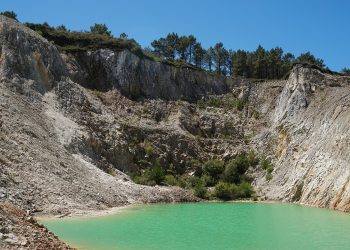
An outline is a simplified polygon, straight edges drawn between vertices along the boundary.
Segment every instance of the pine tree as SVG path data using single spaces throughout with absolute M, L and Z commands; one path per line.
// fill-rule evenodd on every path
M 228 69 L 228 73 L 230 76 L 233 75 L 233 61 L 234 53 L 235 53 L 234 51 L 230 49 L 229 51 L 228 49 L 226 63 L 226 68 Z
M 260 44 L 254 53 L 254 77 L 256 78 L 263 79 L 267 78 L 267 66 L 266 55 L 266 51 Z
M 350 69 L 345 67 L 341 70 L 342 75 L 343 74 L 346 75 L 350 75 Z
M 194 47 L 193 56 L 193 60 L 196 67 L 201 68 L 203 67 L 204 59 L 206 51 L 202 48 L 201 43 L 196 43 Z
M 296 61 L 306 63 L 313 64 L 322 68 L 325 67 L 324 61 L 322 59 L 318 58 L 311 54 L 311 52 L 305 52 L 307 53 L 302 53 L 296 60 Z
M 267 60 L 268 66 L 267 64 L 268 72 L 267 78 L 272 79 L 280 78 L 281 70 L 282 63 L 283 49 L 279 47 L 276 47 L 267 52 Z
M 104 35 L 110 37 L 112 37 L 111 31 L 109 31 L 108 27 L 104 24 L 99 24 L 95 23 L 94 25 L 90 27 L 90 32 L 96 34 Z
M 236 76 L 240 76 L 247 77 L 248 74 L 247 69 L 248 65 L 247 64 L 247 52 L 246 52 L 243 50 L 237 50 L 237 51 L 233 53 L 232 57 L 233 57 L 232 61 L 233 67 L 233 75 Z
M 210 71 L 211 73 L 212 71 L 214 54 L 214 50 L 211 46 L 206 52 L 204 55 L 204 62 L 206 69 Z
M 154 52 L 161 56 L 165 57 L 167 59 L 176 60 L 178 41 L 179 41 L 179 37 L 176 33 L 172 32 L 174 33 L 169 33 L 166 38 L 161 38 L 152 42 L 151 45 L 154 49 Z
M 124 40 L 128 40 L 128 35 L 124 32 L 120 34 L 119 37 L 120 39 Z
M 5 12 L 0 12 L 0 15 L 7 16 L 5 17 L 11 18 L 17 21 L 18 21 L 17 16 L 17 14 L 15 12 L 11 11 L 3 11 Z
M 228 54 L 227 50 L 224 48 L 223 43 L 219 42 L 220 43 L 216 43 L 213 49 L 213 57 L 215 64 L 216 68 L 216 72 L 219 74 L 224 74 L 226 73 L 225 62 L 227 58 Z
M 188 63 L 192 63 L 194 51 L 194 48 L 197 42 L 195 37 L 193 35 L 189 35 L 191 36 L 188 36 L 188 53 L 189 57 L 188 59 Z

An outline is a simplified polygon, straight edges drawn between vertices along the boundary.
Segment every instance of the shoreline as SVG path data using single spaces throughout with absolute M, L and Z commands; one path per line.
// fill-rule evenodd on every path
M 42 215 L 36 215 L 32 216 L 37 220 L 39 221 L 42 220 L 58 219 L 71 218 L 81 218 L 98 217 L 103 216 L 120 213 L 122 211 L 133 206 L 138 205 L 144 205 L 141 203 L 137 203 L 133 204 L 130 204 L 119 206 L 109 208 L 100 210 L 76 210 L 69 213 L 57 215 L 44 214 Z
M 69 213 L 58 215 L 42 214 L 44 215 L 36 215 L 32 216 L 38 221 L 43 220 L 57 219 L 72 218 L 87 218 L 98 217 L 116 214 L 120 213 L 135 206 L 144 205 L 167 204 L 176 204 L 183 203 L 185 204 L 194 203 L 198 204 L 203 203 L 244 203 L 277 204 L 291 204 L 312 208 L 326 209 L 332 211 L 344 213 L 350 215 L 350 213 L 346 211 L 343 211 L 330 208 L 322 207 L 318 207 L 313 205 L 300 203 L 271 200 L 256 201 L 252 200 L 233 200 L 229 201 L 213 200 L 204 200 L 206 201 L 192 202 L 172 202 L 168 203 L 164 202 L 150 203 L 136 203 L 119 206 L 109 208 L 101 210 L 75 210 Z
M 150 203 L 138 203 L 123 205 L 100 210 L 74 210 L 71 212 L 63 214 L 54 214 L 56 215 L 50 214 L 36 215 L 32 216 L 38 221 L 43 220 L 57 219 L 72 218 L 82 218 L 97 217 L 111 215 L 119 213 L 125 210 L 135 206 L 142 205 L 162 204 L 193 203 L 248 203 L 264 203 L 268 204 L 275 203 L 286 203 L 279 201 L 264 201 L 242 200 L 222 201 L 220 200 L 203 200 L 205 201 L 193 202 L 172 202 L 168 203 L 164 202 Z
M 109 208 L 100 210 L 75 210 L 62 214 L 50 214 L 34 215 L 33 217 L 37 220 L 61 219 L 68 218 L 82 218 L 97 217 L 115 214 L 119 213 L 134 206 L 142 205 L 167 204 L 175 204 L 182 203 L 186 204 L 193 203 L 282 203 L 277 201 L 264 201 L 242 200 L 222 201 L 220 200 L 205 200 L 197 202 L 167 202 L 145 203 L 136 203 L 119 206 Z

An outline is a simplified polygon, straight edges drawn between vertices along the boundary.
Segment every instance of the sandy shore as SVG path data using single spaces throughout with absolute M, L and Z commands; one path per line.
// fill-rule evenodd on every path
M 40 221 L 41 220 L 53 219 L 68 218 L 91 217 L 96 217 L 109 215 L 119 213 L 133 206 L 142 205 L 140 204 L 129 204 L 127 205 L 126 205 L 115 207 L 110 208 L 102 210 L 75 210 L 69 213 L 62 214 L 58 215 L 38 215 L 34 216 L 34 218 Z

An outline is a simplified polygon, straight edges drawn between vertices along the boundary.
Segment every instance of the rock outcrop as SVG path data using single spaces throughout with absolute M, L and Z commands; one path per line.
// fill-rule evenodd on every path
M 349 108 L 350 100 L 350 78 L 348 77 L 325 74 L 316 69 L 297 65 L 292 71 L 278 99 L 277 104 L 271 119 L 270 138 L 275 142 L 273 149 L 276 160 L 276 168 L 273 179 L 269 182 L 263 184 L 258 182 L 258 186 L 262 189 L 267 199 L 293 201 L 313 206 L 331 208 L 344 211 L 350 211 L 350 169 L 348 165 L 349 160 L 349 142 L 350 138 L 349 127 L 350 112 Z
M 21 24 L 4 16 L 0 16 L 0 76 L 2 81 L 5 79 L 10 79 L 14 84 L 23 85 L 41 93 L 51 89 L 56 81 L 59 81 L 67 76 L 68 72 L 61 56 L 57 48 L 48 42 L 37 33 L 25 27 Z
M 72 55 L 65 55 L 64 57 L 68 65 L 70 75 L 73 80 L 85 87 L 102 91 L 110 90 L 114 88 L 118 89 L 125 95 L 133 99 L 146 98 L 159 98 L 167 100 L 176 100 L 181 99 L 191 101 L 195 101 L 204 96 L 211 94 L 225 94 L 228 90 L 228 86 L 234 83 L 228 78 L 189 68 L 179 68 L 162 63 L 139 57 L 127 50 L 119 51 L 114 51 L 107 49 L 101 49 L 93 52 L 77 52 Z
M 42 250 L 52 249 L 59 250 L 68 250 L 73 249 L 68 246 L 62 242 L 54 235 L 41 225 L 32 217 L 28 214 L 16 207 L 8 203 L 0 203 L 0 248 L 4 250 L 16 249 L 29 250 L 35 249 Z

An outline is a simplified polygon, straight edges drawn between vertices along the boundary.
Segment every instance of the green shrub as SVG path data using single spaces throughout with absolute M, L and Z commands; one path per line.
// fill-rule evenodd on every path
M 268 170 L 266 169 L 270 168 L 271 162 L 267 159 L 265 158 L 261 160 L 261 166 L 264 170 Z
M 164 179 L 164 183 L 168 184 L 166 185 L 175 186 L 180 186 L 180 182 L 178 180 L 174 175 L 168 174 L 169 175 L 165 175 Z
M 105 35 L 109 37 L 112 37 L 111 31 L 109 31 L 108 27 L 104 24 L 99 24 L 95 23 L 94 25 L 90 27 L 90 32 L 96 34 Z
M 190 176 L 186 175 L 179 177 L 180 184 L 181 182 L 181 187 L 189 189 L 193 188 L 196 184 L 198 179 L 198 177 Z
M 216 185 L 214 184 L 215 182 L 212 177 L 209 176 L 205 174 L 201 176 L 200 179 L 200 181 L 204 184 L 202 185 L 208 186 L 212 186 Z
M 149 178 L 147 174 L 148 173 L 142 173 L 144 174 L 134 176 L 133 181 L 138 184 L 152 186 L 156 185 L 157 184 L 153 181 L 149 180 Z
M 265 158 L 261 161 L 261 166 L 265 171 L 266 169 L 266 177 L 265 177 L 267 181 L 270 181 L 271 180 L 273 176 L 272 177 L 272 173 L 274 169 L 274 168 L 270 160 L 269 160 Z
M 179 187 L 186 189 L 190 189 L 191 187 L 190 183 L 185 179 L 184 178 L 180 178 L 178 179 L 179 183 Z
M 56 27 L 56 30 L 61 31 L 68 32 L 69 30 L 64 26 L 66 25 L 60 25 Z
M 228 182 L 238 184 L 241 182 L 242 178 L 245 178 L 245 173 L 248 169 L 250 165 L 248 158 L 246 153 L 242 153 L 238 155 L 237 155 L 235 159 L 232 160 L 226 165 L 224 173 L 224 179 Z
M 149 180 L 154 182 L 158 185 L 162 183 L 164 181 L 165 175 L 165 171 L 159 166 L 157 165 L 155 166 L 149 170 L 148 174 L 148 178 Z
M 160 165 L 158 161 L 156 161 L 155 165 L 140 174 L 136 174 L 133 179 L 135 183 L 152 186 L 157 185 L 163 184 L 163 183 L 165 179 L 165 172 L 163 168 Z
M 247 102 L 246 100 L 238 99 L 237 99 L 235 104 L 235 108 L 240 111 L 242 111 L 244 107 L 247 103 Z
M 207 194 L 207 189 L 204 184 L 200 181 L 198 181 L 194 188 L 194 195 L 200 198 L 205 199 L 208 197 Z
M 225 101 L 224 103 L 223 99 L 216 97 L 212 97 L 208 99 L 207 104 L 209 106 L 214 107 L 218 107 L 218 108 L 226 106 L 225 105 Z
M 185 173 L 186 169 L 186 164 L 175 164 L 175 165 L 171 163 L 168 168 L 168 171 L 173 174 L 176 175 L 181 175 Z
M 273 177 L 271 173 L 267 173 L 265 177 L 266 180 L 268 181 L 272 180 Z
M 250 166 L 254 167 L 259 164 L 259 159 L 256 155 L 255 151 L 254 150 L 250 150 L 247 156 L 248 160 Z
M 250 198 L 254 193 L 253 187 L 252 187 L 250 183 L 246 182 L 244 182 L 237 186 L 237 187 L 235 191 L 237 192 L 234 195 L 235 198 Z
M 233 160 L 226 165 L 224 172 L 224 180 L 231 183 L 239 183 L 240 181 L 240 176 L 239 172 L 238 174 L 237 163 Z
M 110 36 L 107 28 L 107 33 L 98 31 L 94 32 L 78 32 L 65 30 L 60 28 L 58 29 L 50 26 L 46 23 L 43 24 L 25 23 L 26 26 L 39 33 L 45 38 L 51 42 L 53 42 L 61 49 L 65 51 L 77 51 L 95 50 L 104 48 L 104 49 L 108 48 L 116 51 L 126 49 L 134 52 L 142 57 L 150 58 L 142 52 L 142 50 L 140 47 L 134 40 L 130 39 L 126 40 L 118 38 L 114 38 Z M 138 54 L 140 52 L 141 50 L 141 54 Z
M 194 169 L 194 175 L 197 176 L 201 176 L 203 174 L 203 170 L 201 164 L 202 163 L 198 160 L 191 160 L 190 164 L 190 168 L 193 169 Z
M 148 143 L 146 143 L 144 147 L 145 152 L 148 156 L 152 156 L 153 152 L 153 148 L 152 144 Z
M 214 191 L 214 195 L 218 198 L 224 200 L 228 200 L 246 198 L 251 198 L 254 193 L 253 187 L 252 187 L 250 183 L 246 182 L 244 182 L 239 185 L 237 185 L 220 181 L 215 187 Z
M 206 107 L 206 103 L 204 99 L 199 99 L 197 102 L 197 104 L 200 109 L 204 109 Z
M 195 176 L 191 176 L 185 175 L 186 176 L 182 176 L 178 178 L 180 188 L 181 187 L 187 189 L 192 189 L 196 185 L 199 180 L 199 178 Z
M 214 195 L 218 198 L 224 200 L 230 200 L 233 198 L 233 194 L 234 194 L 236 190 L 236 186 L 233 184 L 228 183 L 220 181 L 215 187 L 214 191 Z
M 203 167 L 203 173 L 213 178 L 214 182 L 215 182 L 220 179 L 221 176 L 224 170 L 224 161 L 217 159 L 213 159 L 206 162 L 205 163 Z
M 271 165 L 270 164 L 266 170 L 268 174 L 271 174 L 273 171 L 273 166 Z
M 243 152 L 236 156 L 236 159 L 235 157 L 234 161 L 237 165 L 237 169 L 240 174 L 244 174 L 248 169 L 250 165 L 249 161 L 245 152 Z

